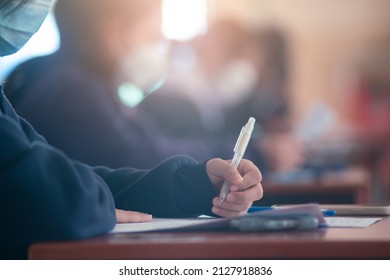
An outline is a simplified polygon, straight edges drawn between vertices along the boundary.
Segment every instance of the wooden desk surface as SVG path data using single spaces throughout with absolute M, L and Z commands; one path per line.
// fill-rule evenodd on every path
M 173 259 L 390 259 L 390 217 L 386 217 L 379 222 L 367 228 L 338 228 L 320 229 L 312 231 L 265 233 L 205 233 L 140 233 L 136 234 L 132 233 L 107 235 L 82 241 L 72 242 L 45 243 L 35 244 L 30 248 L 29 255 L 31 259 Z

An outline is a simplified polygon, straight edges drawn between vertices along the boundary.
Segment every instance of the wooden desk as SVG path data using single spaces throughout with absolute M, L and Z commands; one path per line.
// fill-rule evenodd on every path
M 107 235 L 87 240 L 75 242 L 44 243 L 32 245 L 28 254 L 31 259 L 173 259 L 390 259 L 390 217 L 385 217 L 383 220 L 367 228 L 338 228 L 320 229 L 312 231 L 268 233 L 166 233 L 122 234 Z

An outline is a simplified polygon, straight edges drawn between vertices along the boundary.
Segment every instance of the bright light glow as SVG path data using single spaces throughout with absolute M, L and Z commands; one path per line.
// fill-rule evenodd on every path
M 118 92 L 117 92 L 120 100 L 122 104 L 129 107 L 134 108 L 140 104 L 149 94 L 151 94 L 160 88 L 165 82 L 165 78 L 162 78 L 154 84 L 145 92 L 139 87 L 129 82 L 121 84 L 118 88 Z
M 133 108 L 137 106 L 140 102 L 141 103 L 144 98 L 144 92 L 138 87 L 130 83 L 125 83 L 121 85 L 120 85 L 118 89 L 118 93 L 120 101 L 125 105 Z
M 198 35 L 204 34 L 207 30 L 208 6 L 207 8 L 208 0 L 164 0 L 162 10 L 162 33 L 166 39 L 182 41 L 189 40 Z

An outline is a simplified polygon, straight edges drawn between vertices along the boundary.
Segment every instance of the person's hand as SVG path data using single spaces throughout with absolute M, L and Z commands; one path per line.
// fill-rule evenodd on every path
M 116 213 L 116 217 L 117 223 L 129 223 L 144 222 L 148 222 L 152 220 L 152 215 L 134 211 L 128 211 L 119 209 L 115 209 Z
M 246 160 L 242 160 L 237 170 L 229 163 L 231 162 L 220 159 L 210 159 L 206 165 L 206 171 L 218 195 L 225 179 L 231 183 L 230 191 L 225 201 L 220 205 L 219 197 L 214 198 L 212 202 L 213 203 L 212 212 L 217 215 L 224 217 L 230 217 L 244 215 L 247 211 L 254 201 L 261 199 L 263 195 L 263 189 L 261 184 L 262 176 L 258 168 L 250 161 Z

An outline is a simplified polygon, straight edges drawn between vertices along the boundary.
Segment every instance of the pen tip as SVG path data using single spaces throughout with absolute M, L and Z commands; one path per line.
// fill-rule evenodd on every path
M 248 124 L 253 125 L 255 124 L 256 119 L 254 117 L 250 117 L 248 121 Z

